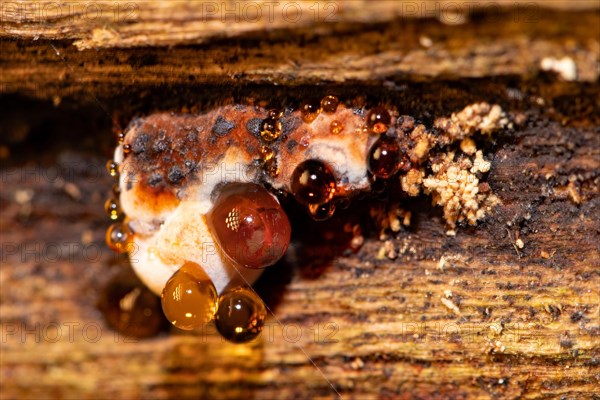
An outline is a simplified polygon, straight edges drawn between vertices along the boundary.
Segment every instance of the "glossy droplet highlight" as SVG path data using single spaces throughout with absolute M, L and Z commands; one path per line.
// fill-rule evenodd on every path
M 324 204 L 318 205 L 310 205 L 306 207 L 312 219 L 316 221 L 322 221 L 326 220 L 330 218 L 334 215 L 336 207 L 333 202 L 329 202 Z
M 132 150 L 132 148 L 130 144 L 125 144 L 122 146 L 123 152 L 125 155 L 130 153 Z
M 261 157 L 264 163 L 270 160 L 274 157 L 274 151 L 270 148 L 267 146 L 262 146 L 260 150 Z
M 321 101 L 321 107 L 324 113 L 334 113 L 337 109 L 339 102 L 338 98 L 334 96 L 330 95 L 324 97 Z
M 391 115 L 385 108 L 381 107 L 376 107 L 368 112 L 366 119 L 366 123 L 367 129 L 371 132 L 378 134 L 382 134 L 387 131 L 391 123 Z
M 321 111 L 320 103 L 311 101 L 309 101 L 302 104 L 301 109 L 301 117 L 305 123 L 310 123 L 314 121 L 317 117 Z
M 382 136 L 374 143 L 369 152 L 368 161 L 368 169 L 375 177 L 387 179 L 398 172 L 402 165 L 401 162 L 401 150 L 397 139 L 386 136 Z
M 111 220 L 115 221 L 121 219 L 124 215 L 119 203 L 115 198 L 109 198 L 105 203 L 104 207 L 105 211 Z
M 217 299 L 217 294 L 214 285 L 211 280 L 199 264 L 191 262 L 186 262 L 167 282 L 164 288 L 161 296 L 161 300 L 163 311 L 167 319 L 175 326 L 184 330 L 192 330 L 201 327 L 213 319 L 216 311 Z
M 235 343 L 242 343 L 250 341 L 256 338 L 261 332 L 263 328 L 266 315 L 266 309 L 264 303 L 256 293 L 250 288 L 245 286 L 227 290 L 220 296 L 219 300 L 218 309 L 215 318 L 215 325 L 220 334 L 226 339 Z
M 273 178 L 277 177 L 280 173 L 280 170 L 276 159 L 272 158 L 265 162 L 264 167 L 265 172 L 271 177 Z
M 105 236 L 105 240 L 108 247 L 112 250 L 118 253 L 125 253 L 130 249 L 133 237 L 133 235 L 125 223 L 115 223 L 110 226 L 107 230 Z
M 119 173 L 118 172 L 118 163 L 112 160 L 109 160 L 106 164 L 106 168 L 110 176 L 115 177 L 117 177 Z
M 119 132 L 117 135 L 117 139 L 119 144 L 121 144 L 124 140 L 125 136 L 124 132 Z
M 236 263 L 248 268 L 264 268 L 277 262 L 285 253 L 290 242 L 291 228 L 287 216 L 274 196 L 261 186 L 253 184 L 231 184 L 222 189 L 217 198 L 214 206 L 207 216 L 207 220 L 218 244 L 225 254 Z
M 268 117 L 277 119 L 281 117 L 283 115 L 283 111 L 276 109 L 270 109 L 267 114 Z
M 315 204 L 318 205 L 323 204 L 331 200 L 336 189 L 335 178 L 330 168 L 322 162 L 317 160 L 306 160 L 298 165 L 293 172 L 291 180 L 291 189 L 297 201 L 306 206 Z
M 266 142 L 270 142 L 276 140 L 281 135 L 282 125 L 280 121 L 276 117 L 269 116 L 262 121 L 260 127 L 260 135 L 262 140 Z
M 333 121 L 332 121 L 330 125 L 330 129 L 331 133 L 336 134 L 337 134 L 341 133 L 344 127 L 342 123 L 339 121 L 335 120 Z

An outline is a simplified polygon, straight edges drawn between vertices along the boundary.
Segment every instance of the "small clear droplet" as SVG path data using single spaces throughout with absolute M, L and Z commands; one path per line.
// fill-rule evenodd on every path
M 133 239 L 133 235 L 125 223 L 115 223 L 110 226 L 106 231 L 105 240 L 108 247 L 112 250 L 118 253 L 124 253 L 128 251 L 131 246 L 131 243 Z
M 106 168 L 110 176 L 117 178 L 119 173 L 118 170 L 118 163 L 117 163 L 113 160 L 109 160 L 106 164 Z
M 344 128 L 343 124 L 339 121 L 335 120 L 333 121 L 332 121 L 330 125 L 330 129 L 331 133 L 336 134 L 337 134 L 341 133 Z
M 260 129 L 260 133 L 261 139 L 267 142 L 271 142 L 277 139 L 281 135 L 282 125 L 280 121 L 276 118 L 272 117 L 267 117 L 261 122 Z
M 324 97 L 321 101 L 321 107 L 324 113 L 334 113 L 337 109 L 339 102 L 338 98 L 334 96 L 330 95 Z
M 309 101 L 302 104 L 301 109 L 301 114 L 302 118 L 305 123 L 311 123 L 317 118 L 321 111 L 320 103 Z
M 385 108 L 381 107 L 376 107 L 368 112 L 366 119 L 366 125 L 368 130 L 373 133 L 378 134 L 383 134 L 388 130 L 391 123 L 391 115 Z
M 111 220 L 116 221 L 122 218 L 124 215 L 119 203 L 115 198 L 109 198 L 105 203 L 104 207 L 105 211 Z
M 262 146 L 260 150 L 260 152 L 263 162 L 266 162 L 272 159 L 274 155 L 274 152 L 270 147 L 266 146 Z
M 267 116 L 270 118 L 278 119 L 283 115 L 283 111 L 275 109 L 272 109 L 268 111 Z
M 318 205 L 315 204 L 307 206 L 309 214 L 313 220 L 318 221 L 322 221 L 326 220 L 330 218 L 334 215 L 336 207 L 333 202 L 329 202 L 324 204 Z

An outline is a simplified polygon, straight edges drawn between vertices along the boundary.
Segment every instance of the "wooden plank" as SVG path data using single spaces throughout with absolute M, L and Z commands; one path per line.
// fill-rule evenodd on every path
M 234 38 L 190 28 L 197 20 L 176 17 L 196 35 L 185 40 L 176 29 L 169 48 L 159 34 L 148 36 L 148 47 L 127 47 L 140 40 L 140 21 L 97 28 L 132 33 L 120 46 L 110 38 L 102 49 L 83 49 L 93 38 L 82 16 L 74 16 L 59 40 L 53 40 L 62 21 L 9 22 L 3 12 L 0 86 L 1 156 L 0 387 L 1 398 L 328 398 L 576 398 L 595 398 L 600 381 L 600 240 L 600 176 L 598 54 L 598 11 L 541 10 L 532 24 L 514 18 L 514 9 L 475 14 L 458 27 L 427 18 L 418 21 L 374 11 L 370 7 L 389 7 L 389 3 L 355 2 L 365 7 L 368 18 L 383 18 L 376 24 L 358 23 L 360 6 L 345 20 L 314 33 L 306 26 L 255 34 L 231 29 Z M 292 204 L 286 204 L 296 237 L 285 262 L 268 271 L 256 287 L 273 312 L 259 341 L 244 346 L 225 343 L 211 328 L 191 335 L 168 329 L 149 339 L 128 339 L 113 330 L 99 309 L 116 277 L 123 283 L 133 278 L 126 260 L 110 253 L 103 243 L 107 222 L 101 206 L 112 185 L 103 165 L 115 142 L 110 132 L 137 115 L 157 110 L 196 111 L 224 102 L 258 101 L 282 105 L 325 94 L 389 103 L 427 123 L 482 100 L 501 104 L 519 123 L 484 146 L 493 165 L 487 181 L 503 202 L 479 227 L 459 229 L 456 237 L 447 237 L 441 214 L 424 196 L 401 204 L 413 213 L 411 226 L 388 238 L 397 258 L 379 257 L 385 244 L 369 216 L 372 208 L 394 204 L 398 199 L 362 198 L 330 222 L 314 223 Z M 366 243 L 356 253 L 344 251 L 343 226 L 361 224 Z M 576 66 L 576 78 L 542 71 L 542 60 L 570 58 Z M 159 14 L 154 1 L 144 23 L 165 24 L 176 12 Z
M 560 68 L 575 71 L 572 80 L 590 82 L 599 80 L 597 64 L 600 52 L 600 29 L 597 23 L 599 15 L 597 10 L 564 13 L 541 9 L 532 17 L 524 17 L 516 11 L 509 10 L 498 14 L 481 13 L 471 23 L 460 25 L 441 24 L 437 19 L 394 19 L 374 24 L 333 24 L 323 31 L 291 27 L 288 31 L 266 32 L 264 36 L 249 34 L 232 39 L 215 39 L 198 46 L 115 48 L 78 51 L 71 40 L 51 41 L 43 39 L 33 40 L 24 35 L 23 40 L 13 41 L 4 33 L 2 40 L 0 91 L 5 93 L 26 92 L 32 96 L 47 98 L 77 97 L 81 100 L 94 102 L 94 98 L 115 98 L 126 93 L 130 96 L 169 85 L 184 90 L 209 84 L 228 85 L 272 84 L 281 85 L 349 84 L 360 82 L 377 84 L 404 79 L 476 78 L 512 75 L 522 77 L 535 77 L 542 69 L 543 62 L 566 60 L 567 66 L 560 64 Z M 563 24 L 554 23 L 559 17 Z

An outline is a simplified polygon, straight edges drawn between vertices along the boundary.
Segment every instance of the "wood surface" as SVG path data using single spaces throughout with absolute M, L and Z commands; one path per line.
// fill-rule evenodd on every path
M 449 25 L 436 18 L 405 16 L 388 2 L 345 2 L 340 22 L 306 21 L 299 26 L 221 25 L 202 20 L 195 2 L 141 2 L 138 20 L 111 24 L 79 17 L 25 22 L 7 18 L 2 5 L 0 68 L 1 159 L 0 398 L 136 399 L 205 398 L 597 398 L 600 381 L 600 153 L 599 10 L 565 8 L 564 1 L 537 8 L 534 20 L 514 18 L 523 10 L 504 5 L 501 11 L 473 12 L 462 25 Z M 273 104 L 297 101 L 331 92 L 347 100 L 363 96 L 370 102 L 386 101 L 427 123 L 481 100 L 500 104 L 515 120 L 515 126 L 480 144 L 493 165 L 487 181 L 503 202 L 480 226 L 459 228 L 456 237 L 447 237 L 440 210 L 431 206 L 427 196 L 405 201 L 402 206 L 413 213 L 411 226 L 387 238 L 397 255 L 389 259 L 369 211 L 398 202 L 394 197 L 366 196 L 326 223 L 313 222 L 291 201 L 283 202 L 293 223 L 294 241 L 286 259 L 264 275 L 255 287 L 272 310 L 263 336 L 247 346 L 225 343 L 211 327 L 191 335 L 170 328 L 147 340 L 128 338 L 112 330 L 98 306 L 112 281 L 132 278 L 126 258 L 112 254 L 102 243 L 108 222 L 101 207 L 113 184 L 103 169 L 115 140 L 111 132 L 136 115 L 154 110 L 195 111 L 221 102 L 253 99 Z M 578 70 L 572 82 L 539 67 L 545 57 L 571 57 Z M 361 226 L 365 242 L 356 252 L 347 250 L 346 224 Z M 182 23 L 171 30 L 172 18 Z

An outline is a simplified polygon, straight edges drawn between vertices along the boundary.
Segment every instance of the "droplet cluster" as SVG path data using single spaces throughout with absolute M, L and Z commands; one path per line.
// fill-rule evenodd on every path
M 116 181 L 112 189 L 112 196 L 107 199 L 104 205 L 104 209 L 110 220 L 114 222 L 107 230 L 105 236 L 105 242 L 110 249 L 118 253 L 125 253 L 132 249 L 133 234 L 129 228 L 125 220 L 125 215 L 122 210 L 118 199 L 120 192 L 118 183 L 119 177 L 119 166 L 117 162 L 113 160 L 109 160 L 106 164 L 106 168 L 109 175 Z M 118 132 L 118 142 L 122 143 L 124 139 L 124 133 Z
M 310 143 L 310 134 L 290 140 L 288 131 L 294 132 L 293 123 L 313 124 L 313 129 L 328 129 L 330 135 L 350 135 L 354 130 L 365 137 L 371 135 L 374 142 L 368 150 L 366 162 L 369 173 L 383 183 L 401 172 L 408 172 L 412 167 L 406 144 L 397 137 L 398 120 L 384 107 L 373 108 L 365 116 L 360 108 L 353 110 L 359 119 L 358 125 L 345 117 L 347 109 L 337 115 L 340 103 L 337 97 L 329 95 L 317 100 L 309 100 L 302 103 L 294 116 L 290 117 L 289 111 L 272 109 L 252 120 L 252 130 L 248 129 L 260 142 L 250 151 L 258 153 L 254 165 L 260 166 L 267 176 L 273 178 L 280 176 L 280 152 L 304 151 Z M 213 207 L 205 216 L 209 230 L 221 254 L 236 267 L 258 269 L 273 265 L 283 257 L 290 242 L 291 228 L 288 218 L 276 198 L 262 185 L 251 183 L 230 183 L 217 187 L 211 198 Z M 223 337 L 234 343 L 248 342 L 260 336 L 266 316 L 266 307 L 258 295 L 247 285 L 239 283 L 225 289 L 219 297 L 213 283 L 202 265 L 187 261 L 173 274 L 164 287 L 161 297 L 163 311 L 168 320 L 179 329 L 195 330 L 212 321 Z M 289 190 L 297 202 L 305 207 L 308 215 L 314 220 L 321 221 L 331 218 L 335 212 L 349 202 L 341 178 L 336 176 L 337 169 L 318 157 L 303 160 L 295 166 L 290 177 Z M 113 187 L 113 196 L 106 201 L 105 210 L 113 223 L 106 232 L 106 241 L 110 248 L 121 253 L 129 251 L 133 236 L 119 202 L 119 185 Z M 118 138 L 124 155 L 139 152 L 136 147 L 124 142 L 125 136 L 121 133 Z M 119 180 L 119 165 L 112 160 L 107 163 L 107 171 L 115 179 Z M 148 259 L 156 259 L 154 252 Z
M 273 149 L 270 147 L 273 142 L 280 138 L 282 131 L 282 124 L 280 119 L 283 114 L 283 111 L 273 109 L 268 111 L 266 118 L 261 121 L 259 130 L 261 142 L 263 143 L 260 149 L 261 160 L 264 170 L 269 176 L 274 177 L 278 176 L 280 172 Z
M 161 301 L 164 314 L 173 325 L 182 330 L 196 330 L 213 321 L 214 321 L 217 329 L 222 336 L 233 343 L 244 343 L 254 339 L 262 332 L 266 315 L 266 307 L 258 295 L 248 286 L 235 283 L 218 297 L 213 283 L 200 265 L 191 262 L 187 262 L 176 271 L 166 284 L 161 295 Z

